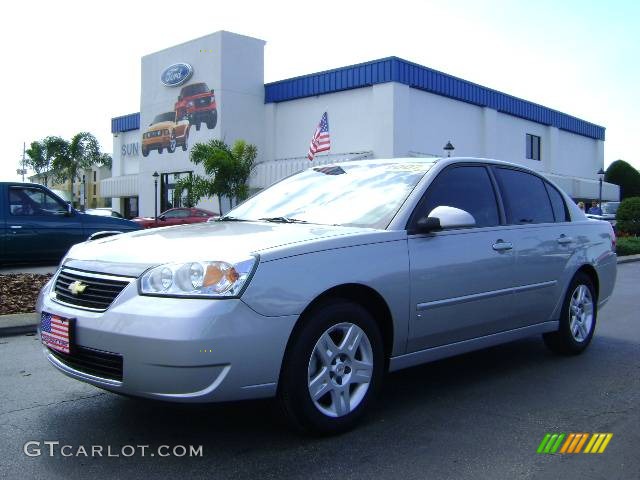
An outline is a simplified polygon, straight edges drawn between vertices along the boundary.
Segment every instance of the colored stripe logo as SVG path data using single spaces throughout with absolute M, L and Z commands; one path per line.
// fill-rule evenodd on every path
M 537 450 L 537 454 L 553 454 L 596 453 L 600 454 L 604 452 L 613 436 L 613 433 L 567 433 L 547 433 L 544 437 Z

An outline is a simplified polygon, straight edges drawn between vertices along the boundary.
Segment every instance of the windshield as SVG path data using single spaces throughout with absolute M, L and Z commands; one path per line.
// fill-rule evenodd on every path
M 602 208 L 602 212 L 605 214 L 616 214 L 617 210 L 619 206 L 619 202 L 609 202 L 607 203 L 603 203 Z
M 186 86 L 182 89 L 182 96 L 187 97 L 195 95 L 204 93 L 208 93 L 208 86 L 204 83 L 196 83 L 198 84 L 193 84 Z
M 388 161 L 384 162 L 348 163 L 312 168 L 287 178 L 253 197 L 231 211 L 227 216 L 239 220 L 299 221 L 311 223 L 376 228 L 386 228 L 409 194 L 428 170 L 433 166 L 433 162 Z
M 160 114 L 155 117 L 153 123 L 168 122 L 174 122 L 175 120 L 175 112 L 165 112 L 167 113 Z

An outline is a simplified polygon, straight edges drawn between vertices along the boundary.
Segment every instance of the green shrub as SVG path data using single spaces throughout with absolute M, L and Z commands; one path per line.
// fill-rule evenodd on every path
M 623 160 L 616 160 L 607 168 L 604 180 L 607 182 L 615 184 L 620 186 L 620 198 L 623 199 L 640 195 L 640 172 Z
M 617 240 L 617 245 L 616 252 L 619 256 L 640 254 L 640 237 L 619 237 Z
M 616 228 L 620 231 L 632 235 L 640 235 L 640 197 L 631 197 L 622 201 L 617 211 L 616 218 Z

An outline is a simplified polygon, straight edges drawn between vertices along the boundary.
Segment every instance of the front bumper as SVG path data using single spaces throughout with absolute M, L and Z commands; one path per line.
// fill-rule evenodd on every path
M 97 376 L 81 371 L 62 361 L 44 347 L 45 355 L 51 364 L 66 375 L 114 392 L 135 396 L 180 402 L 214 402 L 269 397 L 275 394 L 281 365 L 286 345 L 298 316 L 265 317 L 255 312 L 239 299 L 215 300 L 150 297 L 137 295 L 137 281 L 132 281 L 105 312 L 94 312 L 59 304 L 49 296 L 52 281 L 42 291 L 38 299 L 36 310 L 76 319 L 73 345 L 121 355 L 123 359 L 122 381 Z

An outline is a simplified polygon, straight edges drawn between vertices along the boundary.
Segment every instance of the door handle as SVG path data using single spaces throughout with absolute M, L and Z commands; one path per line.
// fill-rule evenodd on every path
M 500 240 L 495 241 L 497 242 L 492 245 L 492 248 L 496 251 L 505 251 L 510 250 L 514 247 L 513 246 L 511 242 L 506 242 L 500 239 Z
M 563 234 L 557 239 L 558 244 L 564 245 L 569 244 L 573 242 L 573 238 L 567 236 Z

